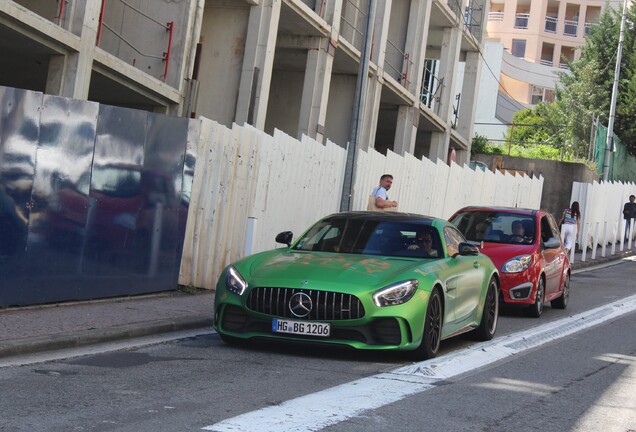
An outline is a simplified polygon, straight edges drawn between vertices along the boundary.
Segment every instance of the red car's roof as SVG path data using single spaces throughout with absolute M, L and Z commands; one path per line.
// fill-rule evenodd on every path
M 467 206 L 457 211 L 456 213 L 462 212 L 493 211 L 498 212 L 518 214 L 532 216 L 538 213 L 546 213 L 541 210 L 523 208 L 492 206 L 494 207 L 482 206 Z

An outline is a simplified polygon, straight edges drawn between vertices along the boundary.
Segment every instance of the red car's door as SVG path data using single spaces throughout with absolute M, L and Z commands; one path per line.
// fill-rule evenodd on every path
M 544 263 L 544 269 L 546 276 L 545 297 L 548 299 L 554 296 L 559 291 L 561 283 L 561 278 L 564 256 L 563 252 L 561 247 L 554 249 L 548 249 L 543 247 L 543 243 L 552 237 L 558 236 L 554 230 L 547 215 L 543 215 L 540 222 L 541 238 L 541 253 Z

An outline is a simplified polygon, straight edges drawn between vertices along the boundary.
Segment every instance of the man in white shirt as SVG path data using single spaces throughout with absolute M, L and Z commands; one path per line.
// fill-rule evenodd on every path
M 397 201 L 390 201 L 388 197 L 387 192 L 391 187 L 393 180 L 393 176 L 389 174 L 385 174 L 381 176 L 379 186 L 373 189 L 371 196 L 375 199 L 375 205 L 378 210 L 383 210 L 397 208 L 398 204 Z

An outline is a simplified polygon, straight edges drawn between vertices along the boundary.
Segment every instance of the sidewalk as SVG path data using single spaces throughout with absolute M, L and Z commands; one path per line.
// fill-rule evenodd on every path
M 194 294 L 176 292 L 82 302 L 72 302 L 52 305 L 11 308 L 0 310 L 0 358 L 95 344 L 183 330 L 209 327 L 211 329 L 213 312 L 214 292 L 204 291 Z M 607 248 L 605 257 L 601 257 L 601 249 L 598 248 L 595 261 L 591 259 L 591 253 L 587 254 L 585 262 L 581 261 L 582 254 L 577 251 L 572 267 L 573 271 L 587 267 L 621 259 L 634 254 L 636 250 L 619 252 L 612 256 Z
M 176 291 L 166 293 L 90 301 L 65 303 L 41 306 L 19 307 L 0 310 L 0 358 L 95 344 L 183 330 L 207 327 L 211 330 L 213 313 L 214 291 L 205 291 L 195 294 L 188 294 Z

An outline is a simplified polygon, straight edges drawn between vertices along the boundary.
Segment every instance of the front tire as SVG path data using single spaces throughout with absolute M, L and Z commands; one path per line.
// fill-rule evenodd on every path
M 471 336 L 478 340 L 485 341 L 491 340 L 495 336 L 498 321 L 499 305 L 499 287 L 496 278 L 492 277 L 488 285 L 483 311 L 479 327 L 471 332 Z
M 526 315 L 530 317 L 539 318 L 543 311 L 544 306 L 545 284 L 542 277 L 539 277 L 538 285 L 534 303 L 526 309 Z
M 427 307 L 421 343 L 420 346 L 413 352 L 415 360 L 424 360 L 432 358 L 436 356 L 439 350 L 441 339 L 442 331 L 443 313 L 441 297 L 438 289 L 434 289 L 430 295 Z
M 567 274 L 564 282 L 563 291 L 561 296 L 551 301 L 551 306 L 556 309 L 566 309 L 569 301 L 570 289 L 570 276 Z

